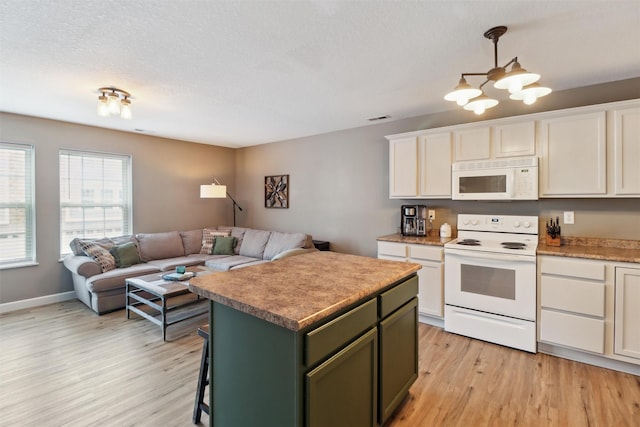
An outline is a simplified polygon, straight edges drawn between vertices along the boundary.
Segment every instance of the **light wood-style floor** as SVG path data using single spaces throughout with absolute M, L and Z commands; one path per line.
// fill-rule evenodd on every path
M 195 332 L 199 324 L 207 322 L 205 317 L 169 327 L 167 343 L 162 342 L 160 328 L 141 318 L 126 319 L 124 310 L 98 317 L 77 300 L 47 306 L 0 315 L 0 426 L 190 426 L 202 341 Z M 447 426 L 640 426 L 640 377 L 595 367 L 541 354 L 535 355 L 447 333 L 438 328 L 420 324 L 420 374 L 407 399 L 386 427 Z M 208 424 L 208 417 L 203 414 L 202 423 Z

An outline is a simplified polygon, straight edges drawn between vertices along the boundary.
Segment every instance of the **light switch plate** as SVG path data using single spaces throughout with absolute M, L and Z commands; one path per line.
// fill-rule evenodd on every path
M 574 224 L 574 212 L 572 211 L 565 211 L 564 214 L 564 224 Z

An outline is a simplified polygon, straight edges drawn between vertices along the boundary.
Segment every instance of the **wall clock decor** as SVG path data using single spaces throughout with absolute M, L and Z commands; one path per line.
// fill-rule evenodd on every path
M 277 175 L 273 176 L 265 176 L 265 208 L 289 208 L 289 175 Z

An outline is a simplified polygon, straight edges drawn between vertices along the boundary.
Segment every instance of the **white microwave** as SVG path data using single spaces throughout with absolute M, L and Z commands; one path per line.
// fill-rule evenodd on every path
M 452 200 L 538 200 L 538 157 L 527 157 L 498 160 L 457 162 L 452 165 Z

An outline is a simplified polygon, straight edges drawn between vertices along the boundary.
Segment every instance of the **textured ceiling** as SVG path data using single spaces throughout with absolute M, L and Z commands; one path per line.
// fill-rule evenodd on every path
M 369 125 L 368 118 L 389 114 L 393 120 L 456 108 L 442 98 L 454 86 L 462 72 L 484 72 L 493 66 L 493 45 L 482 33 L 497 24 L 510 27 L 499 43 L 500 66 L 516 55 L 524 68 L 542 74 L 542 83 L 557 90 L 640 76 L 640 0 L 558 1 L 324 1 L 84 0 L 0 0 L 0 111 L 10 112 L 228 147 L 247 146 Z M 134 118 L 130 121 L 96 116 L 97 88 L 111 85 L 132 92 Z M 500 100 L 506 96 L 491 88 Z M 478 86 L 481 78 L 469 82 Z

